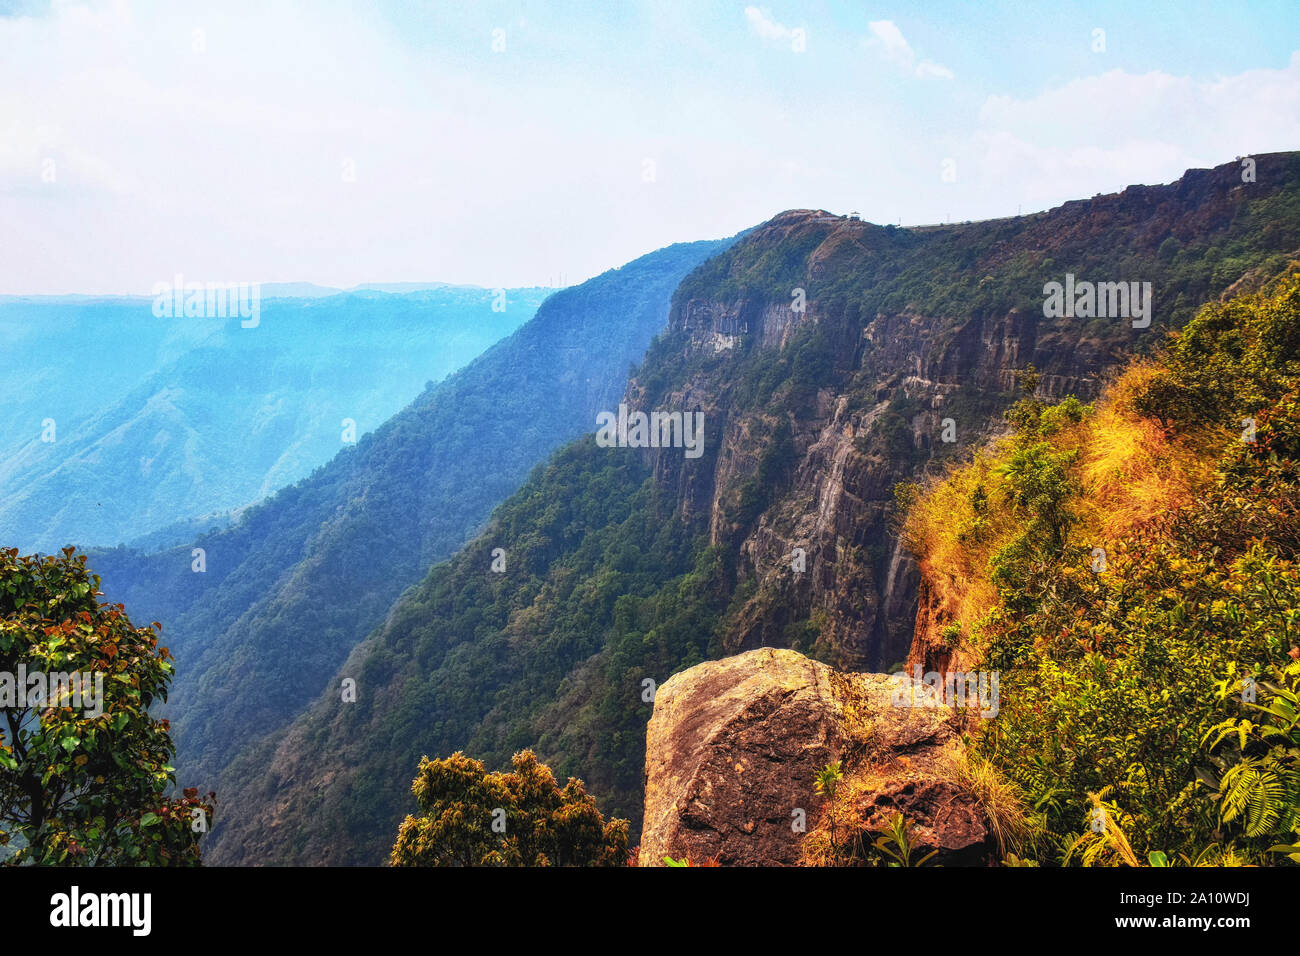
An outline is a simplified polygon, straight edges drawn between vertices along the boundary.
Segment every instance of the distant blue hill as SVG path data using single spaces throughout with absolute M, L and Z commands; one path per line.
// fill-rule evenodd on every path
M 258 327 L 242 328 L 239 319 L 156 318 L 152 298 L 6 297 L 0 304 L 0 545 L 47 552 L 66 545 L 112 545 L 143 538 L 170 526 L 249 505 L 311 473 L 354 438 L 371 431 L 419 394 L 427 383 L 443 379 L 531 318 L 549 289 L 506 290 L 505 311 L 494 311 L 492 290 L 444 285 L 400 294 L 366 290 L 307 298 L 264 297 Z

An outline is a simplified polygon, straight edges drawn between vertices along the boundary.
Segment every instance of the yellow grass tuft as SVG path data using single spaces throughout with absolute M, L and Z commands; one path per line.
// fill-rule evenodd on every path
M 1078 452 L 1074 469 L 1083 493 L 1072 505 L 1078 518 L 1071 537 L 1092 547 L 1107 547 L 1163 513 L 1186 505 L 1210 477 L 1217 454 L 1207 453 L 1209 445 L 1229 440 L 1229 433 L 1169 435 L 1159 422 L 1136 412 L 1133 399 L 1159 370 L 1155 362 L 1136 361 L 1105 389 L 1092 414 L 1078 424 L 1064 427 L 1047 438 L 1057 449 Z M 978 653 L 977 640 L 972 643 L 972 629 L 996 604 L 997 596 L 989 575 L 989 560 L 1022 529 L 1009 515 L 1004 478 L 997 472 L 1010 447 L 1010 439 L 1002 439 L 947 474 L 924 482 L 901 527 L 904 541 L 917 558 L 924 582 L 921 627 L 936 632 L 949 623 L 960 622 L 967 657 Z M 978 514 L 976 503 L 981 493 L 988 502 L 985 515 Z
M 1092 540 L 1109 543 L 1129 534 L 1158 515 L 1189 503 L 1211 474 L 1214 456 L 1204 454 L 1204 445 L 1210 436 L 1188 435 L 1170 436 L 1158 422 L 1134 412 L 1131 399 L 1156 371 L 1152 363 L 1140 363 L 1131 367 L 1109 388 L 1086 424 L 1087 437 L 1082 445 L 1079 474 L 1084 489 L 1080 504 L 1080 530 Z
M 933 617 L 937 620 L 962 622 L 968 627 L 985 615 L 998 597 L 988 577 L 988 560 L 1015 530 L 1000 517 L 1006 513 L 1000 502 L 1001 479 L 994 470 L 998 462 L 998 448 L 989 450 L 977 452 L 973 460 L 941 478 L 932 478 L 921 490 L 906 519 L 903 530 L 904 541 L 918 559 Z M 987 517 L 977 515 L 974 504 L 980 490 L 988 500 Z
M 990 761 L 964 748 L 957 748 L 950 752 L 947 770 L 954 780 L 974 797 L 984 811 L 989 828 L 997 843 L 1001 857 L 1022 852 L 1035 835 L 1036 827 L 1017 787 L 1000 775 Z

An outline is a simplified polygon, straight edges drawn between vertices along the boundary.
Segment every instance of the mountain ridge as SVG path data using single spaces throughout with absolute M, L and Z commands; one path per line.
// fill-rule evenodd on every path
M 503 767 L 514 750 L 530 746 L 560 774 L 582 776 L 607 812 L 640 816 L 647 687 L 694 663 L 762 646 L 789 647 L 848 670 L 882 669 L 905 658 L 916 616 L 916 570 L 892 526 L 892 489 L 996 433 L 1030 364 L 1043 397 L 1095 393 L 1107 371 L 1233 285 L 1283 262 L 1300 244 L 1300 154 L 1258 156 L 1259 179 L 1244 193 L 1234 163 L 1169 184 L 1069 203 L 1046 213 L 923 234 L 843 220 L 829 228 L 815 211 L 781 213 L 693 271 L 676 288 L 667 332 L 651 345 L 624 397 L 634 409 L 703 410 L 707 424 L 704 456 L 686 460 L 679 449 L 597 449 L 589 438 L 567 446 L 496 512 L 485 533 L 411 589 L 335 677 L 361 674 L 373 690 L 352 707 L 323 694 L 263 761 L 273 774 L 232 797 L 241 807 L 213 851 L 219 862 L 374 863 L 391 841 L 416 759 L 461 750 Z M 1044 317 L 1044 285 L 1069 271 L 1104 279 L 1154 281 L 1156 320 L 1139 332 L 1127 320 Z M 486 571 L 494 542 L 508 549 L 511 570 L 492 581 Z M 942 441 L 946 418 L 956 425 L 955 441 Z

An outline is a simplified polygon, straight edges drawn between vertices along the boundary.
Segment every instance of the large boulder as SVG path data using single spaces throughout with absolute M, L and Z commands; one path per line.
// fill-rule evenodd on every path
M 946 708 L 897 706 L 898 679 L 876 674 L 842 673 L 791 650 L 762 648 L 718 661 L 704 663 L 677 674 L 658 690 L 647 732 L 646 801 L 639 864 L 660 866 L 666 856 L 727 865 L 793 865 L 800 862 L 803 833 L 794 824 L 802 818 L 811 832 L 823 801 L 814 788 L 816 773 L 834 760 L 842 761 L 846 779 L 852 777 L 856 785 L 843 791 L 868 821 L 902 812 L 914 825 L 920 848 L 940 850 L 938 863 L 985 863 L 990 843 L 985 818 L 974 797 L 950 777 L 951 756 L 958 746 L 957 714 Z

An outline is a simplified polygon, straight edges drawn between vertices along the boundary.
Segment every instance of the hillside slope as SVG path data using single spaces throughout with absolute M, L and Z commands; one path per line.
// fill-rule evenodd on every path
M 118 547 L 92 556 L 109 600 L 125 602 L 140 619 L 159 621 L 178 663 L 178 675 L 168 706 L 184 777 L 214 786 L 229 760 L 252 741 L 275 732 L 318 694 L 355 644 L 380 621 L 399 594 L 474 533 L 490 512 L 548 452 L 580 432 L 597 410 L 615 399 L 626 383 L 627 369 L 665 322 L 671 292 L 684 274 L 728 241 L 672 245 L 547 299 L 534 318 L 456 375 L 428 388 L 411 405 L 303 480 L 244 513 L 234 526 L 153 555 Z M 204 550 L 205 572 L 193 572 L 194 548 Z
M 1259 181 L 1243 186 L 1237 164 L 1189 172 L 1174 185 L 1132 188 L 1027 217 L 912 232 L 797 210 L 779 215 L 688 276 L 675 293 L 669 331 L 650 349 L 627 393 L 631 408 L 703 414 L 704 454 L 691 458 L 680 448 L 602 448 L 589 437 L 567 447 L 498 510 L 484 534 L 410 591 L 336 675 L 336 682 L 260 761 L 273 772 L 234 792 L 211 858 L 223 862 L 373 863 L 381 861 L 409 799 L 405 789 L 419 756 L 463 750 L 498 767 L 527 745 L 558 772 L 582 776 L 609 812 L 639 818 L 650 685 L 702 660 L 764 645 L 788 646 L 847 669 L 882 668 L 907 656 L 915 617 L 918 573 L 892 525 L 893 489 L 999 430 L 1027 365 L 1038 368 L 1041 396 L 1096 395 L 1104 373 L 1190 317 L 1197 304 L 1281 266 L 1300 243 L 1300 155 L 1258 156 Z M 1136 329 L 1129 317 L 1044 318 L 1045 285 L 1068 274 L 1092 281 L 1152 282 L 1152 322 Z M 337 682 L 351 676 L 361 688 L 355 704 L 341 701 Z M 496 546 L 510 555 L 504 574 L 489 571 Z

